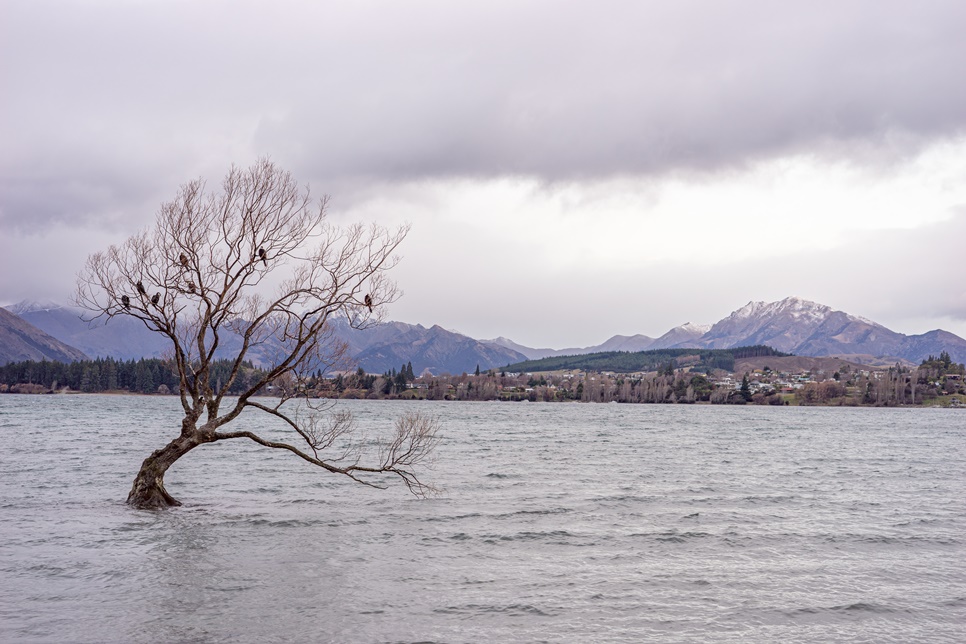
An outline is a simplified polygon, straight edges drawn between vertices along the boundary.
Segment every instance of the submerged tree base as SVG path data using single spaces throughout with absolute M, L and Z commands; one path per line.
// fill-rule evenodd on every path
M 134 482 L 127 498 L 127 504 L 139 509 L 160 509 L 182 505 L 182 503 L 169 494 L 165 488 L 163 477 L 169 467 L 182 456 L 201 443 L 182 434 L 163 448 L 155 451 L 144 460 Z
M 126 502 L 133 507 L 139 509 L 150 509 L 154 510 L 177 506 L 181 506 L 182 503 L 170 495 L 164 488 L 162 484 L 147 486 L 143 486 L 136 480 L 129 494 Z

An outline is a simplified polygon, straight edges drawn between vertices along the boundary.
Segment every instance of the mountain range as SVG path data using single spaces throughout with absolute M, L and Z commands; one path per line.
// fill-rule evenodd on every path
M 921 335 L 903 335 L 872 321 L 794 296 L 775 302 L 750 302 L 712 325 L 683 324 L 654 339 L 645 335 L 616 335 L 596 346 L 560 349 L 530 348 L 503 337 L 480 341 L 439 326 L 426 327 L 398 322 L 387 322 L 363 331 L 352 330 L 343 323 L 334 324 L 336 335 L 346 341 L 357 364 L 369 373 L 381 373 L 411 362 L 416 373 L 428 370 L 434 374 L 470 372 L 476 368 L 489 369 L 529 359 L 610 351 L 636 351 L 671 348 L 697 348 L 720 349 L 760 344 L 801 356 L 834 356 L 868 364 L 889 364 L 901 359 L 914 363 L 946 350 L 955 362 L 966 362 L 966 339 L 938 329 Z M 163 356 L 166 348 L 162 338 L 131 319 L 113 319 L 108 324 L 85 322 L 78 310 L 52 303 L 21 302 L 0 314 L 0 363 L 28 359 L 39 359 L 40 346 L 56 353 L 43 354 L 50 360 L 74 360 L 89 356 L 110 356 L 121 360 Z M 227 354 L 241 340 L 226 337 L 224 344 Z M 28 356 L 22 345 L 14 342 L 16 336 L 35 350 Z M 252 356 L 255 362 L 268 360 L 257 354 Z M 24 335 L 29 326 L 34 328 L 33 335 Z
M 638 334 L 632 336 L 618 335 L 613 336 L 601 344 L 582 348 L 548 349 L 537 349 L 518 344 L 507 338 L 503 337 L 481 341 L 487 343 L 500 345 L 521 353 L 531 360 L 549 357 L 567 355 L 577 355 L 600 352 L 621 351 L 630 352 L 686 346 L 687 342 L 694 342 L 710 330 L 711 325 L 703 325 L 687 323 L 672 329 L 658 338 L 652 338 L 646 335 Z
M 762 344 L 795 355 L 820 357 L 835 356 L 869 364 L 889 364 L 899 360 L 918 363 L 930 355 L 937 355 L 945 349 L 956 362 L 966 362 L 966 340 L 946 331 L 936 330 L 917 335 L 907 335 L 893 331 L 876 322 L 797 297 L 789 297 L 777 302 L 752 301 L 712 325 L 684 324 L 649 342 L 647 336 L 615 336 L 601 345 L 555 352 L 543 349 L 531 349 L 514 343 L 513 348 L 532 359 L 556 355 L 578 354 L 629 349 L 619 348 L 622 342 L 633 341 L 636 351 L 671 348 L 691 348 L 724 349 Z M 493 341 L 499 343 L 506 339 L 499 338 Z
M 0 364 L 29 359 L 41 359 L 70 361 L 92 357 L 110 357 L 121 361 L 164 357 L 170 348 L 161 335 L 150 331 L 139 321 L 128 317 L 90 321 L 84 311 L 52 302 L 23 301 L 2 311 L 18 324 L 0 318 Z M 338 319 L 333 324 L 335 335 L 347 343 L 355 362 L 369 373 L 383 373 L 411 362 L 417 374 L 427 369 L 433 373 L 473 371 L 477 364 L 482 370 L 525 360 L 525 355 L 496 344 L 481 342 L 438 326 L 427 327 L 399 322 L 389 322 L 364 330 L 354 330 Z M 15 329 L 29 328 L 33 329 L 34 345 L 56 344 L 60 353 L 27 353 L 17 345 L 7 341 Z M 255 364 L 264 366 L 270 363 L 275 347 L 269 345 L 253 349 L 249 356 Z M 219 356 L 230 356 L 241 344 L 241 337 L 227 332 L 222 338 Z M 61 344 L 76 352 L 69 357 L 60 348 Z
M 68 362 L 87 359 L 88 356 L 81 351 L 60 341 L 4 308 L 0 308 L 0 364 L 12 362 L 49 360 L 53 361 Z

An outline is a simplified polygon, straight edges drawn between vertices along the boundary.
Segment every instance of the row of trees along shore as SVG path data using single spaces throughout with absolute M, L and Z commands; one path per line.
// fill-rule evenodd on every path
M 0 367 L 0 385 L 6 386 L 8 391 L 21 391 L 27 393 L 54 391 L 65 389 L 87 393 L 113 392 L 120 391 L 145 394 L 178 392 L 179 374 L 170 362 L 156 358 L 124 361 L 107 358 L 66 363 L 51 361 L 27 361 L 8 364 Z M 237 395 L 245 391 L 253 380 L 262 372 L 255 368 L 250 361 L 244 361 L 238 375 L 232 382 L 226 393 Z M 233 366 L 232 361 L 226 359 L 212 362 L 209 376 L 212 386 L 221 389 L 220 382 L 227 381 Z
M 966 395 L 966 367 L 952 362 L 944 351 L 938 358 L 931 356 L 914 369 L 897 365 L 880 371 L 864 372 L 844 366 L 828 378 L 806 381 L 791 394 L 766 383 L 775 373 L 766 368 L 764 373 L 743 374 L 740 385 L 730 386 L 716 382 L 714 376 L 677 368 L 670 361 L 653 373 L 632 375 L 600 372 L 526 374 L 492 370 L 482 373 L 415 377 L 411 363 L 377 376 L 361 370 L 324 378 L 320 371 L 298 381 L 285 377 L 276 379 L 264 394 L 277 396 L 296 391 L 314 398 L 373 399 L 409 399 L 483 401 L 502 400 L 506 401 L 660 403 L 771 404 L 896 406 L 922 404 L 946 394 Z M 41 393 L 62 387 L 85 392 L 123 390 L 135 393 L 170 393 L 177 384 L 177 372 L 169 362 L 155 359 L 123 362 L 106 359 L 65 364 L 54 362 L 22 362 L 0 366 L 0 390 Z M 229 392 L 244 391 L 247 382 L 259 379 L 263 372 L 248 362 Z M 210 378 L 220 382 L 232 365 L 228 361 L 213 362 Z

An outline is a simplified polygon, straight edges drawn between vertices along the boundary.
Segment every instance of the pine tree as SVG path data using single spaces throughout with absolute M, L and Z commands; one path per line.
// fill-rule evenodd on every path
M 750 390 L 750 386 L 747 373 L 745 373 L 742 379 L 741 386 L 739 392 L 741 396 L 746 402 L 752 400 L 752 395 Z

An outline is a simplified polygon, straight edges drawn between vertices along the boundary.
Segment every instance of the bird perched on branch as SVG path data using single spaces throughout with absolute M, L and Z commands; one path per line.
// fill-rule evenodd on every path
M 267 268 L 267 256 L 266 251 L 261 246 L 258 250 L 258 254 L 259 258 L 263 261 L 264 264 Z
M 185 269 L 189 269 L 190 267 L 188 257 L 183 253 L 181 253 L 179 259 L 179 260 L 181 264 Z
M 193 281 L 189 280 L 187 284 L 190 292 L 193 294 L 197 293 L 196 292 L 196 287 Z
M 156 293 L 151 299 L 151 303 L 156 307 L 158 306 L 158 303 L 160 299 L 160 293 Z
M 146 291 L 144 286 L 142 282 L 138 281 L 136 284 L 136 287 L 140 295 L 146 295 Z
M 373 302 L 371 297 L 370 294 L 366 294 L 364 300 L 365 305 L 367 306 L 370 312 L 374 311 L 373 310 Z
M 122 304 L 126 310 L 130 310 L 130 298 L 126 295 L 122 295 L 121 300 Z

